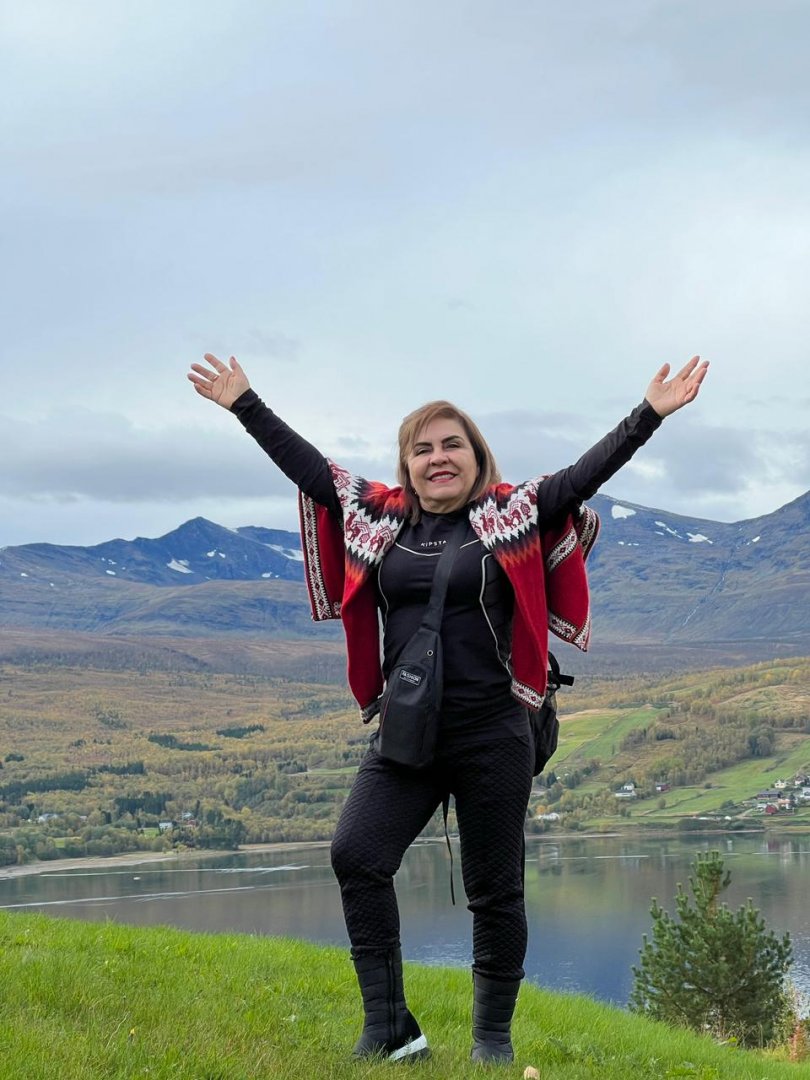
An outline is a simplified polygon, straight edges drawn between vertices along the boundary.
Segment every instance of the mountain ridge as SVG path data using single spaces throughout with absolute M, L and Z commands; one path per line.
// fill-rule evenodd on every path
M 259 526 L 229 528 L 197 516 L 158 538 L 115 539 L 87 547 L 40 543 L 0 549 L 0 626 L 19 628 L 54 628 L 100 633 L 194 636 L 253 634 L 276 640 L 300 640 L 329 629 L 312 626 L 303 576 L 303 558 L 298 533 Z M 730 524 L 674 513 L 599 494 L 589 501 L 602 519 L 601 534 L 588 564 L 594 620 L 601 641 L 612 643 L 694 644 L 701 642 L 761 641 L 810 644 L 810 496 L 810 491 L 773 512 Z

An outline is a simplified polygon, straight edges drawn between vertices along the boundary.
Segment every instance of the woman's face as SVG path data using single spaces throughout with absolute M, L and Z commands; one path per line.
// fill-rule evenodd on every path
M 447 513 L 461 508 L 467 503 L 478 476 L 478 469 L 473 448 L 460 422 L 451 418 L 437 417 L 424 427 L 419 434 L 408 458 L 407 463 L 411 484 L 423 509 L 435 513 Z

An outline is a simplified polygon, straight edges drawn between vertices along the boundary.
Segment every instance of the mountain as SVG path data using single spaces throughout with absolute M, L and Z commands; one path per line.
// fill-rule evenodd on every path
M 297 534 L 285 531 L 251 527 L 232 530 L 198 516 L 158 539 L 138 538 L 131 541 L 116 539 L 90 547 L 71 547 L 42 543 L 0 549 L 0 579 L 20 577 L 47 579 L 56 587 L 67 581 L 111 578 L 157 586 L 191 585 L 220 580 L 303 580 L 301 544 Z
M 253 527 L 232 530 L 198 517 L 158 539 L 116 540 L 89 547 L 34 544 L 0 549 L 0 626 L 113 634 L 201 636 L 243 633 L 293 639 L 311 637 L 318 631 L 310 617 L 303 582 L 303 558 L 297 533 Z
M 304 584 L 300 539 L 296 533 L 250 526 L 232 530 L 198 517 L 157 539 L 113 540 L 89 548 L 36 544 L 0 549 L 0 626 L 19 629 L 78 630 L 91 633 L 183 636 L 260 635 L 268 639 L 300 640 L 340 631 L 337 626 L 312 624 Z M 602 533 L 589 562 L 596 641 L 615 644 L 712 645 L 723 642 L 780 643 L 795 651 L 810 642 L 810 491 L 774 513 L 738 523 L 724 523 L 670 513 L 598 495 L 590 502 L 602 519 Z
M 722 523 L 672 514 L 599 495 L 592 502 L 602 518 L 602 532 L 589 564 L 595 624 L 604 640 L 685 643 L 754 640 L 788 642 L 810 640 L 810 491 L 771 514 L 735 523 Z

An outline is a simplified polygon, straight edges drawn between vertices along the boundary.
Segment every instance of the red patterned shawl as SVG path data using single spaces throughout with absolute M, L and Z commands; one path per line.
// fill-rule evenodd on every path
M 599 518 L 593 510 L 584 506 L 576 519 L 570 515 L 556 529 L 539 529 L 536 496 L 543 477 L 519 485 L 499 484 L 470 506 L 470 521 L 474 532 L 506 573 L 515 593 L 512 644 L 512 694 L 535 711 L 542 705 L 547 675 L 548 631 L 586 651 L 590 635 L 590 605 L 585 562 L 599 532 Z M 358 478 L 330 462 L 335 487 L 343 510 L 343 526 L 327 510 L 302 493 L 298 493 L 305 571 L 314 620 L 342 618 L 347 642 L 349 685 L 363 712 L 372 709 L 383 688 L 376 594 L 372 575 L 405 523 L 405 506 L 402 489 Z

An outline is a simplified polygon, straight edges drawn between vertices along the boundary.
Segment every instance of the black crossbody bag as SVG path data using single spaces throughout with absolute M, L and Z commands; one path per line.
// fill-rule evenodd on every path
M 440 633 L 445 598 L 452 566 L 467 530 L 467 518 L 459 521 L 447 540 L 436 567 L 428 606 L 419 628 L 402 650 L 390 674 L 380 700 L 380 723 L 376 741 L 376 749 L 380 756 L 397 764 L 414 768 L 423 768 L 433 761 L 440 716 L 443 690 L 442 647 Z

